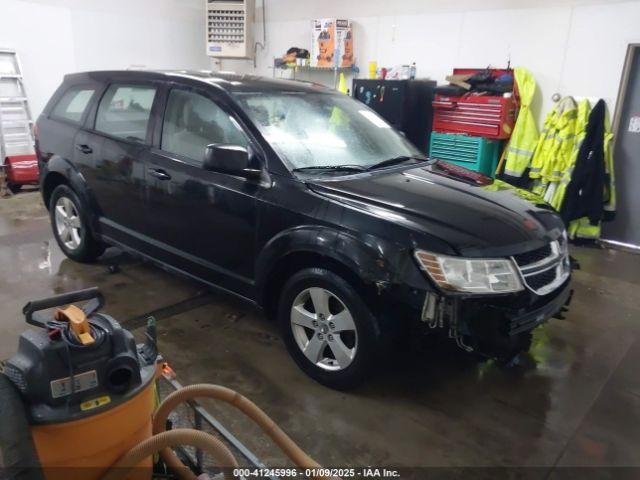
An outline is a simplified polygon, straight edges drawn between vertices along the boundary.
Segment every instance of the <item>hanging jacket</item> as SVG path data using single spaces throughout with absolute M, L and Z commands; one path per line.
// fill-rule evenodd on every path
M 538 179 L 540 176 L 543 164 L 548 151 L 551 147 L 551 142 L 555 136 L 554 127 L 558 114 L 556 105 L 547 115 L 545 119 L 542 132 L 540 136 L 533 155 L 529 175 L 530 179 Z
M 556 182 L 560 181 L 561 177 L 562 166 L 568 164 L 575 140 L 577 112 L 577 105 L 572 97 L 565 97 L 559 104 L 559 114 L 554 125 L 555 135 L 551 142 L 551 147 L 546 158 L 544 160 L 541 171 L 541 177 L 548 182 Z
M 539 137 L 538 129 L 530 109 L 530 105 L 535 93 L 536 87 L 536 83 L 532 74 L 526 69 L 522 67 L 516 67 L 514 70 L 514 75 L 520 99 L 520 107 L 515 126 L 506 149 L 504 174 L 513 177 L 520 178 L 529 166 L 535 150 Z
M 562 178 L 549 202 L 556 210 L 560 210 L 564 199 L 567 185 L 570 183 L 576 159 L 581 145 L 584 139 L 591 109 L 589 101 L 584 98 L 578 105 L 575 129 L 575 140 L 573 144 L 571 155 L 568 157 L 567 162 L 559 166 L 562 172 L 561 176 Z
M 605 175 L 603 199 L 603 221 L 609 221 L 614 219 L 616 202 L 615 193 L 615 187 L 614 168 L 612 152 L 612 145 L 613 135 L 605 105 L 604 141 L 604 165 Z M 593 224 L 588 217 L 582 217 L 571 222 L 568 229 L 569 237 L 574 240 L 585 240 L 592 241 L 598 239 L 601 233 L 601 221 Z
M 567 187 L 560 213 L 567 226 L 574 220 L 587 217 L 591 225 L 596 226 L 602 220 L 604 211 L 604 195 L 606 178 L 605 157 L 605 104 L 603 100 L 599 100 L 594 107 L 590 114 L 586 133 L 576 159 L 571 181 Z
M 563 97 L 547 116 L 542 134 L 539 140 L 533 157 L 529 176 L 533 179 L 542 179 L 543 183 L 560 180 L 560 166 L 568 162 L 575 138 L 575 127 L 577 115 L 577 106 L 573 97 Z
M 542 169 L 546 158 L 549 157 L 549 153 L 556 135 L 555 128 L 556 121 L 559 117 L 557 103 L 546 116 L 542 131 L 535 149 L 531 164 L 531 168 L 529 172 L 529 178 L 533 180 L 533 184 L 531 190 L 536 194 L 543 197 L 545 193 L 547 183 L 541 177 Z

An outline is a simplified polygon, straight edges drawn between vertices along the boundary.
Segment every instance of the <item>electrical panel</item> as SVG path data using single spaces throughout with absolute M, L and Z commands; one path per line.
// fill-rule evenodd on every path
M 253 28 L 255 0 L 207 0 L 206 6 L 207 10 L 207 24 L 206 28 L 207 36 L 207 55 L 219 58 L 252 58 L 254 53 Z

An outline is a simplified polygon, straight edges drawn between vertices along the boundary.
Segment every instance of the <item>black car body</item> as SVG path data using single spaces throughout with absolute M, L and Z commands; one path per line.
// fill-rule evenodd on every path
M 357 382 L 370 369 L 381 343 L 400 325 L 417 325 L 425 330 L 445 330 L 464 348 L 498 356 L 526 347 L 527 332 L 560 311 L 570 298 L 570 271 L 564 224 L 546 204 L 505 184 L 424 158 L 365 106 L 318 85 L 212 73 L 115 71 L 69 74 L 37 120 L 37 146 L 43 199 L 51 212 L 55 235 L 65 253 L 76 260 L 93 260 L 107 244 L 120 246 L 256 304 L 282 320 L 288 347 L 299 365 L 317 380 L 341 388 Z M 370 128 L 391 140 L 404 155 L 366 168 L 361 165 L 312 165 L 297 169 L 282 151 L 281 145 L 294 145 L 302 155 L 325 148 L 348 157 L 351 140 L 368 152 L 387 147 L 371 147 L 376 138 L 352 139 L 353 133 Z M 343 339 L 344 369 L 327 338 L 332 338 L 329 319 L 345 308 L 355 332 L 352 340 Z M 312 120 L 284 118 L 287 103 L 303 102 L 312 97 Z M 294 306 L 304 313 L 303 327 L 292 334 L 286 318 L 294 316 Z M 328 130 L 309 133 L 309 126 L 326 111 Z M 268 130 L 284 123 L 306 140 Z M 270 111 L 259 102 L 279 95 L 279 111 Z M 221 135 L 220 121 L 241 131 L 243 140 L 234 140 L 237 132 Z M 223 119 L 207 118 L 208 102 L 214 102 Z M 321 291 L 328 310 L 322 315 L 314 302 Z M 304 347 L 321 349 L 311 357 L 299 353 Z M 206 149 L 197 143 L 216 137 Z M 354 127 L 364 121 L 372 123 L 361 130 Z M 450 286 L 450 277 L 465 287 Z M 460 258 L 486 260 L 456 262 Z

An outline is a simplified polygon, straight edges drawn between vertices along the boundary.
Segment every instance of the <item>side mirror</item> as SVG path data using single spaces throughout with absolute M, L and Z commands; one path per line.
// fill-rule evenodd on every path
M 261 171 L 250 167 L 251 157 L 249 150 L 242 146 L 226 144 L 211 144 L 206 147 L 203 165 L 204 170 L 215 171 L 248 178 L 259 178 Z

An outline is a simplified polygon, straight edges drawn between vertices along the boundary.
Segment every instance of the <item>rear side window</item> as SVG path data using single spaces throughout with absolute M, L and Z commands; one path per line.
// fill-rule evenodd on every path
M 134 85 L 122 85 L 114 84 L 109 87 L 100 102 L 96 118 L 95 130 L 114 136 L 130 140 L 143 141 L 145 140 L 152 106 L 156 91 L 155 87 Z
M 95 93 L 95 89 L 79 86 L 77 87 L 73 87 L 66 91 L 54 107 L 51 113 L 51 117 L 63 119 L 76 123 L 80 123 L 83 115 L 91 99 Z

